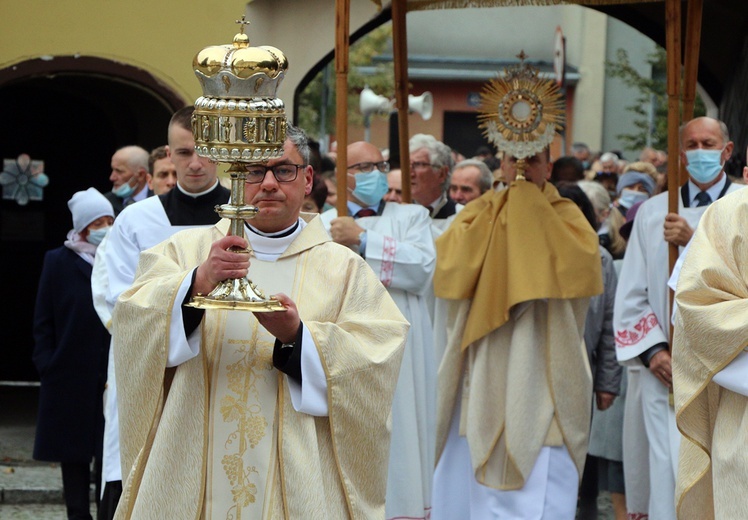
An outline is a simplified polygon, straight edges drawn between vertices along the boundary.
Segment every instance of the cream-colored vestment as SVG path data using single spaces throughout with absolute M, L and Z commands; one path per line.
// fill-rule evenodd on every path
M 229 223 L 224 220 L 213 228 L 180 233 L 142 254 L 138 276 L 133 287 L 122 295 L 115 309 L 115 351 L 118 383 L 124 483 L 117 518 L 190 519 L 383 518 L 389 439 L 388 419 L 408 325 L 375 275 L 359 256 L 331 241 L 318 219 L 311 220 L 276 262 L 265 262 L 252 255 L 249 277 L 268 293 L 285 292 L 296 302 L 303 325 L 314 340 L 304 348 L 316 348 L 326 376 L 328 416 L 319 417 L 298 412 L 292 404 L 287 376 L 272 367 L 273 339 L 250 312 L 207 310 L 202 321 L 200 355 L 172 368 L 166 368 L 172 307 L 184 278 L 207 257 L 211 243 L 225 235 Z
M 437 428 L 437 460 L 444 453 L 454 415 L 459 414 L 459 435 L 467 440 L 475 481 L 494 490 L 522 490 L 544 446 L 566 447 L 580 477 L 584 463 L 590 422 L 592 383 L 583 336 L 584 324 L 590 297 L 602 292 L 602 278 L 597 235 L 574 203 L 561 197 L 549 182 L 541 189 L 531 183 L 517 180 L 506 191 L 487 193 L 464 208 L 447 231 L 437 241 L 437 266 L 434 285 L 437 296 L 448 300 L 446 348 L 439 369 Z M 570 485 L 572 500 L 576 500 L 576 482 Z M 434 516 L 438 513 L 435 497 Z M 470 518 L 466 511 L 460 518 Z
M 745 426 L 748 419 L 748 397 L 719 386 L 713 380 L 714 376 L 741 354 L 748 344 L 748 243 L 745 236 L 744 224 L 748 218 L 748 190 L 740 190 L 709 205 L 691 242 L 679 277 L 676 295 L 677 307 L 672 356 L 673 380 L 677 425 L 684 437 L 681 443 L 676 489 L 677 518 L 705 520 L 746 518 L 747 512 L 744 490 L 748 475 L 748 431 Z

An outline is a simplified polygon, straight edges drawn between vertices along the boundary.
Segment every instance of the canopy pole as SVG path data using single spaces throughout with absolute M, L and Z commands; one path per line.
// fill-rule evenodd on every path
M 689 0 L 688 4 L 686 30 L 685 45 L 684 74 L 683 107 L 683 121 L 688 121 L 693 118 L 696 93 L 696 87 L 698 76 L 698 67 L 700 52 L 701 33 L 703 12 L 703 0 Z
M 393 44 L 396 104 L 398 115 L 398 136 L 400 156 L 400 165 L 402 180 L 402 203 L 412 203 L 409 153 L 408 100 L 408 60 L 406 24 L 406 15 L 407 11 L 406 0 L 392 0 L 391 11 L 393 30 Z
M 348 215 L 347 204 L 347 181 L 348 103 L 349 38 L 350 12 L 350 0 L 336 0 L 336 30 L 335 53 L 336 87 L 336 132 L 337 150 L 336 173 L 337 200 L 335 205 L 339 216 L 344 216 Z
M 666 39 L 667 73 L 668 115 L 668 160 L 667 165 L 668 185 L 668 213 L 678 213 L 678 199 L 680 195 L 679 172 L 680 167 L 679 138 L 680 114 L 681 51 L 681 0 L 666 0 Z M 669 243 L 669 272 L 671 274 L 678 257 L 678 246 Z M 673 309 L 673 291 L 669 290 L 670 309 Z M 670 330 L 670 339 L 672 343 L 672 324 Z
M 701 33 L 703 9 L 703 0 L 689 0 L 687 14 L 685 45 L 684 70 L 683 105 L 683 121 L 686 122 L 693 119 L 696 94 L 696 88 L 698 76 L 698 67 L 700 52 Z M 685 166 L 681 164 L 679 171 L 679 181 L 678 185 L 682 185 L 687 179 L 687 175 L 685 171 Z

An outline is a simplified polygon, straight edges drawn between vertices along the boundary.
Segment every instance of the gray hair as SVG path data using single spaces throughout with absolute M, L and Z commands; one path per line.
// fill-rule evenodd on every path
M 478 185 L 481 195 L 493 187 L 493 174 L 485 163 L 484 161 L 475 159 L 466 159 L 456 164 L 453 169 L 452 172 L 468 167 L 476 167 L 480 173 L 478 180 Z
M 572 146 L 572 151 L 574 152 L 581 151 L 590 152 L 589 146 L 587 144 L 580 142 L 574 142 Z
M 610 208 L 611 202 L 610 196 L 607 190 L 598 182 L 586 180 L 577 181 L 577 184 L 583 191 L 597 211 L 602 211 Z
M 443 143 L 437 140 L 434 136 L 426 134 L 414 134 L 409 141 L 409 152 L 413 153 L 423 148 L 427 149 L 429 156 L 429 160 L 432 165 L 438 168 L 447 167 L 447 174 L 445 180 L 442 186 L 442 191 L 446 191 L 449 187 L 454 163 L 452 156 L 450 147 Z
M 310 156 L 311 153 L 307 136 L 304 130 L 290 123 L 287 123 L 286 128 L 286 138 L 293 143 L 299 153 L 300 154 L 305 165 L 309 164 Z
M 123 152 L 127 166 L 131 169 L 137 170 L 141 168 L 145 171 L 149 173 L 149 153 L 140 146 L 132 145 L 123 147 L 117 150 L 117 152 Z
M 605 152 L 599 159 L 601 163 L 610 162 L 612 161 L 615 162 L 617 166 L 620 158 L 615 154 L 611 152 Z
M 718 119 L 713 118 L 706 116 L 701 117 L 692 119 L 692 120 L 682 123 L 679 129 L 679 143 L 683 146 L 683 133 L 686 126 L 692 121 L 703 118 L 712 120 L 718 123 L 722 139 L 723 144 L 726 145 L 730 140 L 729 130 L 726 124 L 722 121 Z

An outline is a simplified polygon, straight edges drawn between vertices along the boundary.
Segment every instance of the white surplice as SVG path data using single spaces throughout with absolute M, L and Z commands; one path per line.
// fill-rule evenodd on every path
M 637 212 L 621 270 L 614 309 L 614 326 L 616 337 L 616 351 L 619 362 L 631 366 L 642 366 L 638 356 L 657 344 L 669 341 L 670 318 L 668 286 L 668 245 L 663 235 L 665 217 L 668 213 L 668 194 L 662 193 L 643 203 Z M 627 499 L 638 501 L 627 504 L 630 514 L 648 514 L 652 519 L 675 520 L 674 494 L 680 436 L 676 426 L 674 410 L 669 404 L 668 390 L 649 370 L 642 368 L 639 377 L 630 378 L 627 393 L 627 409 L 624 424 L 624 436 L 633 440 L 634 434 L 626 430 L 646 431 L 646 437 L 633 442 L 641 450 L 647 450 L 649 454 L 650 490 L 641 489 L 641 481 L 631 477 L 631 471 L 640 472 L 641 457 L 629 450 L 624 450 L 624 470 L 627 488 Z M 679 191 L 679 213 L 693 229 L 696 225 L 707 207 L 684 207 Z M 641 502 L 635 499 L 649 492 L 648 511 L 640 511 Z M 689 181 L 690 197 L 694 197 L 699 190 Z M 644 427 L 633 422 L 636 416 L 643 417 Z M 740 189 L 741 185 L 731 184 L 727 193 Z M 717 195 L 724 185 L 723 181 L 714 185 Z M 641 400 L 633 399 L 638 394 Z
M 424 519 L 429 517 L 431 508 L 431 491 L 434 466 L 436 400 L 436 364 L 434 356 L 432 329 L 425 294 L 432 285 L 432 278 L 435 265 L 435 250 L 432 237 L 431 224 L 427 209 L 419 205 L 405 205 L 387 202 L 381 216 L 361 217 L 355 222 L 367 231 L 365 259 L 385 286 L 400 310 L 411 325 L 408 335 L 393 403 L 391 443 L 387 485 L 386 518 Z M 337 210 L 333 209 L 320 215 L 328 231 L 332 220 L 337 217 Z
M 576 512 L 576 500 L 579 477 L 577 470 L 565 446 L 543 446 L 524 487 L 519 490 L 508 491 L 495 489 L 481 484 L 475 478 L 467 439 L 459 434 L 460 400 L 458 397 L 456 411 L 453 416 L 448 439 L 436 469 L 434 493 L 435 505 L 432 520 L 490 520 L 505 519 L 540 520 L 548 519 L 559 520 L 572 520 Z
M 93 270 L 98 274 L 92 277 L 92 290 L 95 302 L 105 300 L 109 319 L 119 295 L 130 287 L 134 279 L 140 252 L 161 242 L 181 230 L 202 226 L 172 226 L 159 197 L 150 197 L 124 209 L 118 216 L 113 227 L 107 235 L 103 254 L 97 255 Z M 104 446 L 102 461 L 102 479 L 104 483 L 122 480 L 120 460 L 119 425 L 117 410 L 117 398 L 114 362 L 110 344 L 110 350 L 104 408 L 105 421 Z M 97 312 L 102 320 L 107 316 L 100 304 Z
M 446 321 L 448 305 L 446 301 L 435 297 L 433 284 L 430 284 L 424 295 L 426 299 L 429 312 L 433 327 L 434 337 L 434 350 L 437 369 L 442 358 L 446 345 L 446 329 L 447 325 Z M 431 230 L 434 241 L 451 225 L 457 215 L 465 206 L 461 204 L 456 204 L 456 213 L 445 219 L 432 219 Z

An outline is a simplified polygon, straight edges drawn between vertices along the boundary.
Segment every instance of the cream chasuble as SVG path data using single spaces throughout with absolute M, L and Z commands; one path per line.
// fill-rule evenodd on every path
M 741 355 L 748 344 L 748 273 L 745 268 L 748 251 L 743 224 L 748 218 L 748 190 L 739 190 L 713 203 L 706 211 L 690 244 L 681 270 L 675 297 L 677 304 L 672 355 L 673 379 L 677 425 L 684 437 L 681 443 L 676 489 L 676 506 L 679 519 L 730 519 L 747 517 L 743 489 L 748 476 L 748 433 L 745 426 L 748 421 L 748 397 L 719 386 L 714 380 L 715 375 Z
M 592 383 L 583 334 L 589 298 L 603 291 L 598 237 L 574 203 L 559 196 L 557 189 L 547 182 L 542 189 L 527 181 L 514 181 L 509 189 L 484 195 L 467 205 L 457 216 L 450 228 L 437 240 L 437 267 L 434 278 L 436 296 L 447 300 L 447 343 L 439 369 L 437 439 L 437 461 L 445 451 L 454 414 L 459 414 L 459 434 L 467 439 L 475 481 L 496 490 L 518 490 L 524 487 L 543 446 L 565 446 L 581 478 L 586 452 L 591 410 Z
M 250 278 L 268 294 L 283 291 L 296 302 L 305 331 L 314 339 L 303 348 L 317 348 L 327 384 L 328 416 L 319 417 L 296 411 L 290 397 L 287 376 L 272 367 L 273 338 L 258 324 L 251 313 L 207 310 L 202 322 L 199 355 L 172 368 L 166 368 L 169 345 L 178 340 L 169 336 L 172 309 L 181 283 L 207 256 L 211 243 L 226 234 L 228 222 L 224 220 L 213 228 L 180 233 L 142 254 L 138 276 L 133 287 L 122 295 L 115 309 L 115 347 L 122 440 L 123 492 L 115 518 L 183 519 L 383 518 L 389 444 L 389 415 L 408 325 L 376 276 L 358 255 L 330 241 L 318 218 L 312 219 L 275 263 L 251 259 Z
M 218 330 L 214 341 L 208 338 L 207 345 L 215 344 L 215 349 L 207 352 L 210 375 L 211 413 L 209 427 L 208 468 L 205 514 L 206 520 L 273 518 L 272 509 L 280 510 L 281 497 L 276 440 L 277 436 L 277 400 L 279 382 L 284 381 L 271 362 L 275 339 L 259 324 L 251 312 L 224 312 L 225 316 L 225 330 Z M 297 300 L 297 259 L 293 257 L 274 263 L 252 259 L 249 278 L 269 294 L 283 293 Z

